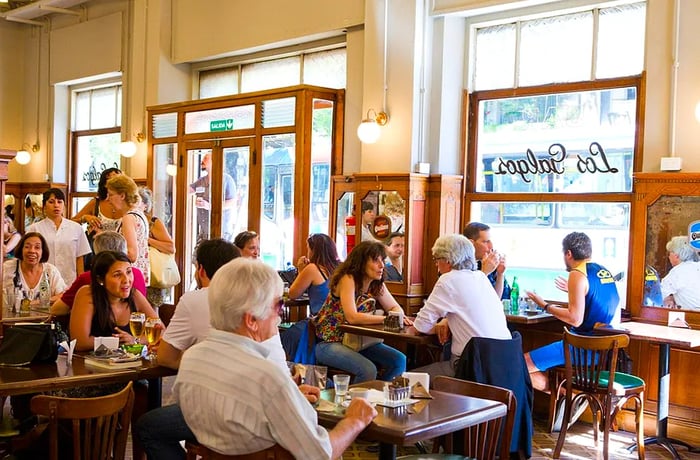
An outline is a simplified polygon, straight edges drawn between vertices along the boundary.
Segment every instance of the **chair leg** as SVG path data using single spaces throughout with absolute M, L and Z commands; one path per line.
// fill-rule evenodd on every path
M 635 397 L 635 420 L 637 435 L 637 444 L 638 460 L 644 460 L 645 456 L 644 433 L 644 404 L 643 406 L 644 396 L 641 392 L 636 399 Z
M 610 415 L 612 411 L 611 406 L 611 400 L 610 396 L 607 396 L 604 405 L 605 406 L 604 411 L 601 415 L 604 417 L 603 422 L 604 427 L 603 438 L 603 454 L 604 460 L 608 460 L 608 454 L 609 438 L 611 426 L 611 422 L 612 416 Z
M 568 422 L 571 414 L 572 400 L 572 396 L 571 392 L 567 390 L 565 404 L 564 413 L 564 417 L 557 441 L 553 456 L 554 459 L 558 459 L 561 453 L 568 428 Z

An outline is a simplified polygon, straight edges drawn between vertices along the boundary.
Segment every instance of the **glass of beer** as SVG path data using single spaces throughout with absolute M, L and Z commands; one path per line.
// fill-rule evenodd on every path
M 130 330 L 135 339 L 135 343 L 139 343 L 139 339 L 144 331 L 144 327 L 146 319 L 145 313 L 137 312 L 133 312 L 130 316 L 130 323 L 129 321 Z
M 148 344 L 149 350 L 149 354 L 147 359 L 152 360 L 156 360 L 156 353 L 152 349 L 153 345 L 159 341 L 162 332 L 164 328 L 162 323 L 159 318 L 148 318 L 145 323 L 145 331 L 146 337 Z

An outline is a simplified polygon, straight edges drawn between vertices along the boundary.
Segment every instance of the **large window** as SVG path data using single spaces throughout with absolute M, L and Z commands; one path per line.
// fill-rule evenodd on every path
M 110 167 L 120 168 L 120 156 L 118 149 L 121 139 L 120 129 L 121 121 L 122 91 L 121 84 L 114 84 L 107 86 L 87 89 L 73 90 L 72 95 L 72 151 L 73 175 L 71 183 L 72 213 L 82 208 L 96 194 L 100 173 Z
M 340 89 L 346 87 L 346 48 L 342 47 L 328 50 L 300 53 L 294 56 L 281 58 L 274 58 L 252 62 L 231 64 L 225 67 L 209 70 L 203 70 L 199 72 L 199 98 L 206 98 L 273 89 L 303 84 Z
M 632 197 L 632 173 L 641 163 L 636 151 L 639 143 L 641 72 L 643 63 L 645 2 L 636 2 L 609 8 L 578 11 L 547 17 L 520 17 L 481 27 L 478 18 L 472 25 L 472 64 L 469 85 L 478 90 L 465 99 L 469 106 L 469 130 L 467 168 L 467 220 L 489 224 L 495 248 L 507 256 L 507 277 L 510 282 L 516 275 L 522 290 L 534 290 L 549 300 L 566 301 L 567 295 L 554 287 L 555 277 L 566 275 L 561 250 L 561 239 L 573 230 L 587 233 L 593 241 L 593 259 L 608 268 L 615 275 L 624 307 L 629 248 L 630 205 Z

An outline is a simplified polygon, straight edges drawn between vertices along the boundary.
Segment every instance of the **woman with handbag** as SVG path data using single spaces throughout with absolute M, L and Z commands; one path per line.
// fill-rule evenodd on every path
M 113 177 L 107 181 L 107 198 L 112 206 L 117 210 L 123 212 L 121 223 L 117 230 L 124 236 L 127 242 L 127 254 L 129 259 L 143 274 L 146 285 L 150 285 L 150 267 L 148 253 L 148 225 L 147 220 L 140 208 L 140 198 L 137 184 L 129 177 L 122 174 Z
M 49 250 L 47 242 L 42 235 L 36 232 L 28 232 L 20 240 L 15 251 L 16 258 L 5 261 L 3 267 L 3 286 L 5 295 L 14 299 L 15 306 L 26 298 L 30 306 L 44 304 L 48 307 L 51 301 L 59 297 L 66 288 L 65 283 L 58 270 L 55 266 L 47 262 L 49 258 Z M 19 301 L 16 300 L 19 295 Z
M 141 200 L 141 208 L 148 221 L 149 225 L 148 243 L 149 247 L 149 260 L 155 251 L 167 255 L 175 255 L 175 245 L 165 225 L 162 220 L 152 214 L 153 203 L 152 200 L 152 193 L 147 187 L 139 187 L 139 193 Z M 152 270 L 151 277 L 151 284 L 147 287 L 148 296 L 148 300 L 154 308 L 159 308 L 164 302 L 164 300 L 170 288 L 153 285 L 154 275 Z M 151 268 L 153 271 L 153 265 L 151 259 Z
M 331 278 L 329 294 L 316 319 L 317 338 L 321 341 L 316 347 L 316 355 L 317 363 L 345 370 L 355 375 L 354 383 L 377 379 L 378 366 L 383 372 L 381 376 L 383 380 L 390 381 L 404 372 L 406 367 L 406 358 L 403 353 L 382 343 L 375 343 L 357 351 L 344 344 L 344 334 L 338 326 L 345 322 L 352 324 L 382 324 L 385 317 L 374 314 L 378 303 L 385 312 L 394 311 L 404 312 L 384 284 L 383 279 L 385 248 L 382 243 L 366 241 L 356 246 L 345 261 L 338 266 Z M 406 325 L 412 323 L 404 316 Z

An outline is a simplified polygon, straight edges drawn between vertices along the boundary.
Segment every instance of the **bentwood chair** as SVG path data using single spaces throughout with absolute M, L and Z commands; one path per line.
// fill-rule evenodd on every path
M 249 454 L 235 455 L 224 455 L 211 450 L 204 446 L 195 442 L 187 441 L 185 444 L 187 460 L 276 460 L 294 460 L 294 456 L 288 451 L 277 444 L 267 449 Z
M 59 431 L 63 432 L 68 425 L 72 440 L 73 460 L 124 460 L 125 452 L 134 399 L 133 383 L 129 382 L 123 390 L 111 395 L 92 398 L 68 398 L 43 395 L 35 396 L 31 401 L 31 409 L 34 414 L 48 417 L 49 443 L 49 459 L 55 460 L 59 459 Z
M 579 400 L 586 398 L 593 415 L 594 443 L 598 448 L 598 431 L 603 431 L 603 457 L 608 460 L 609 433 L 616 414 L 630 400 L 635 401 L 635 416 L 638 458 L 644 460 L 643 406 L 645 382 L 636 376 L 616 371 L 619 350 L 629 345 L 629 337 L 624 334 L 601 336 L 584 336 L 573 333 L 564 328 L 565 381 L 566 395 L 563 421 L 553 456 L 559 458 L 563 445 L 571 416 L 572 409 Z
M 432 384 L 433 389 L 440 391 L 498 401 L 506 405 L 507 411 L 504 416 L 470 427 L 458 432 L 439 437 L 433 443 L 433 454 L 425 454 L 402 456 L 401 460 L 434 459 L 447 460 L 469 458 L 481 460 L 492 460 L 498 456 L 502 459 L 510 459 L 510 448 L 517 403 L 513 392 L 504 388 L 444 376 L 440 376 L 435 378 Z M 437 454 L 442 447 L 444 454 Z

